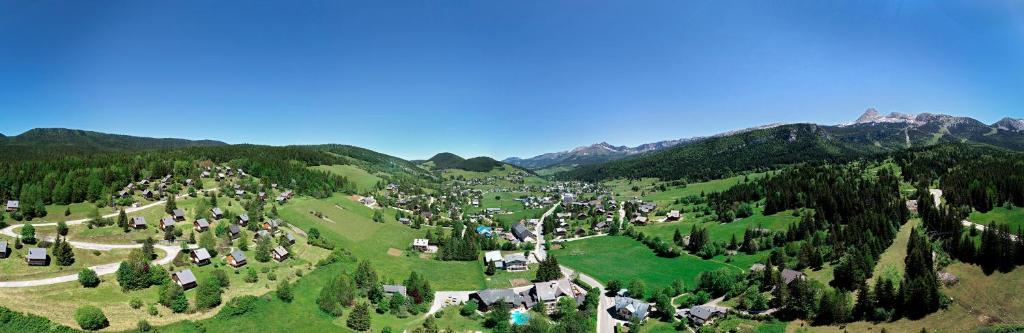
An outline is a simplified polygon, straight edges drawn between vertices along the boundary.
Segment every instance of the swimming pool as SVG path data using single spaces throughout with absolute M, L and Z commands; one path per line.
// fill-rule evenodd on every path
M 529 316 L 527 312 L 522 310 L 515 310 L 511 312 L 511 322 L 515 325 L 526 325 L 529 320 Z

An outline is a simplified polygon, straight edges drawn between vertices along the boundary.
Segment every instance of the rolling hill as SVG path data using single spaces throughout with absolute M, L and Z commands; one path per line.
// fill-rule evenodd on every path
M 220 141 L 208 140 L 192 140 L 172 138 L 155 138 L 103 133 L 83 130 L 60 128 L 36 128 L 15 136 L 8 137 L 0 135 L 0 150 L 24 152 L 71 153 L 121 152 L 192 147 L 220 146 L 228 144 Z
M 428 165 L 433 169 L 439 170 L 450 169 L 457 169 L 469 171 L 486 172 L 505 164 L 489 157 L 477 157 L 465 159 L 455 154 L 447 152 L 443 152 L 435 155 L 423 163 Z
M 810 124 L 795 124 L 759 129 L 706 139 L 634 158 L 581 167 L 556 174 L 556 178 L 595 181 L 617 178 L 632 178 L 655 177 L 665 180 L 685 179 L 693 181 L 720 178 L 737 172 L 773 168 L 788 164 L 812 161 L 844 161 L 886 152 L 950 142 L 972 143 L 1019 151 L 1024 150 L 1024 133 L 1016 127 L 1021 121 L 1008 118 L 990 126 L 971 118 L 926 113 L 915 116 L 902 114 L 879 115 L 876 110 L 870 109 L 854 123 L 833 126 Z

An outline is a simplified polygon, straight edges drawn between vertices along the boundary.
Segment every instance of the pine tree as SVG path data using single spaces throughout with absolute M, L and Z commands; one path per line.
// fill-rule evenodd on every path
M 173 210 L 177 209 L 175 196 L 174 194 L 169 194 L 167 197 L 165 207 L 165 213 L 173 215 Z
M 270 254 L 272 245 L 272 239 L 264 239 L 256 243 L 258 244 L 255 253 L 255 259 L 260 262 L 268 262 L 271 258 Z
M 371 323 L 370 324 L 369 306 L 365 303 L 358 304 L 350 315 L 346 323 L 347 326 L 352 329 L 358 331 L 366 331 L 370 329 Z
M 130 227 L 128 219 L 126 213 L 123 209 L 121 209 L 118 215 L 118 226 L 122 228 L 122 230 L 126 233 L 130 231 Z

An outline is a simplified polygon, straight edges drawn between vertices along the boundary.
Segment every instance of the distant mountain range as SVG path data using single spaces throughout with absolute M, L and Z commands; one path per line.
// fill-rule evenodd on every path
M 83 153 L 98 152 L 125 152 L 158 149 L 169 149 L 202 146 L 218 146 L 227 144 L 221 141 L 209 140 L 193 140 L 170 138 L 153 138 L 104 133 L 82 130 L 59 128 L 36 128 L 15 136 L 5 136 L 0 133 L 0 149 L 11 151 L 37 151 L 41 153 L 46 151 Z
M 736 172 L 772 168 L 787 164 L 812 161 L 852 159 L 909 148 L 956 142 L 991 146 L 1024 152 L 1024 120 L 1005 118 L 989 126 L 972 118 L 928 113 L 913 115 L 894 113 L 883 116 L 873 109 L 869 109 L 853 123 L 837 125 L 797 124 L 781 125 L 706 138 L 630 158 L 622 158 L 598 164 L 585 165 L 556 174 L 556 178 L 588 180 L 592 181 L 625 177 L 631 178 L 656 177 L 668 180 L 675 179 L 701 180 L 722 177 Z
M 661 141 L 639 145 L 634 147 L 622 146 L 616 146 L 603 142 L 587 146 L 583 146 L 561 152 L 547 153 L 528 158 L 510 157 L 501 161 L 520 167 L 533 170 L 562 167 L 571 168 L 580 166 L 598 164 L 606 162 L 629 158 L 663 150 L 677 146 L 689 144 L 711 138 L 731 135 L 761 129 L 775 127 L 783 124 L 771 124 L 756 127 L 726 132 L 706 137 L 696 137 Z

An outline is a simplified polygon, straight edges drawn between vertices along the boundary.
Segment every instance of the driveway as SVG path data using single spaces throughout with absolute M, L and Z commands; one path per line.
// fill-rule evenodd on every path
M 436 291 L 434 295 L 434 299 L 429 310 L 426 314 L 426 316 L 432 315 L 447 306 L 463 304 L 469 300 L 469 295 L 477 291 Z

